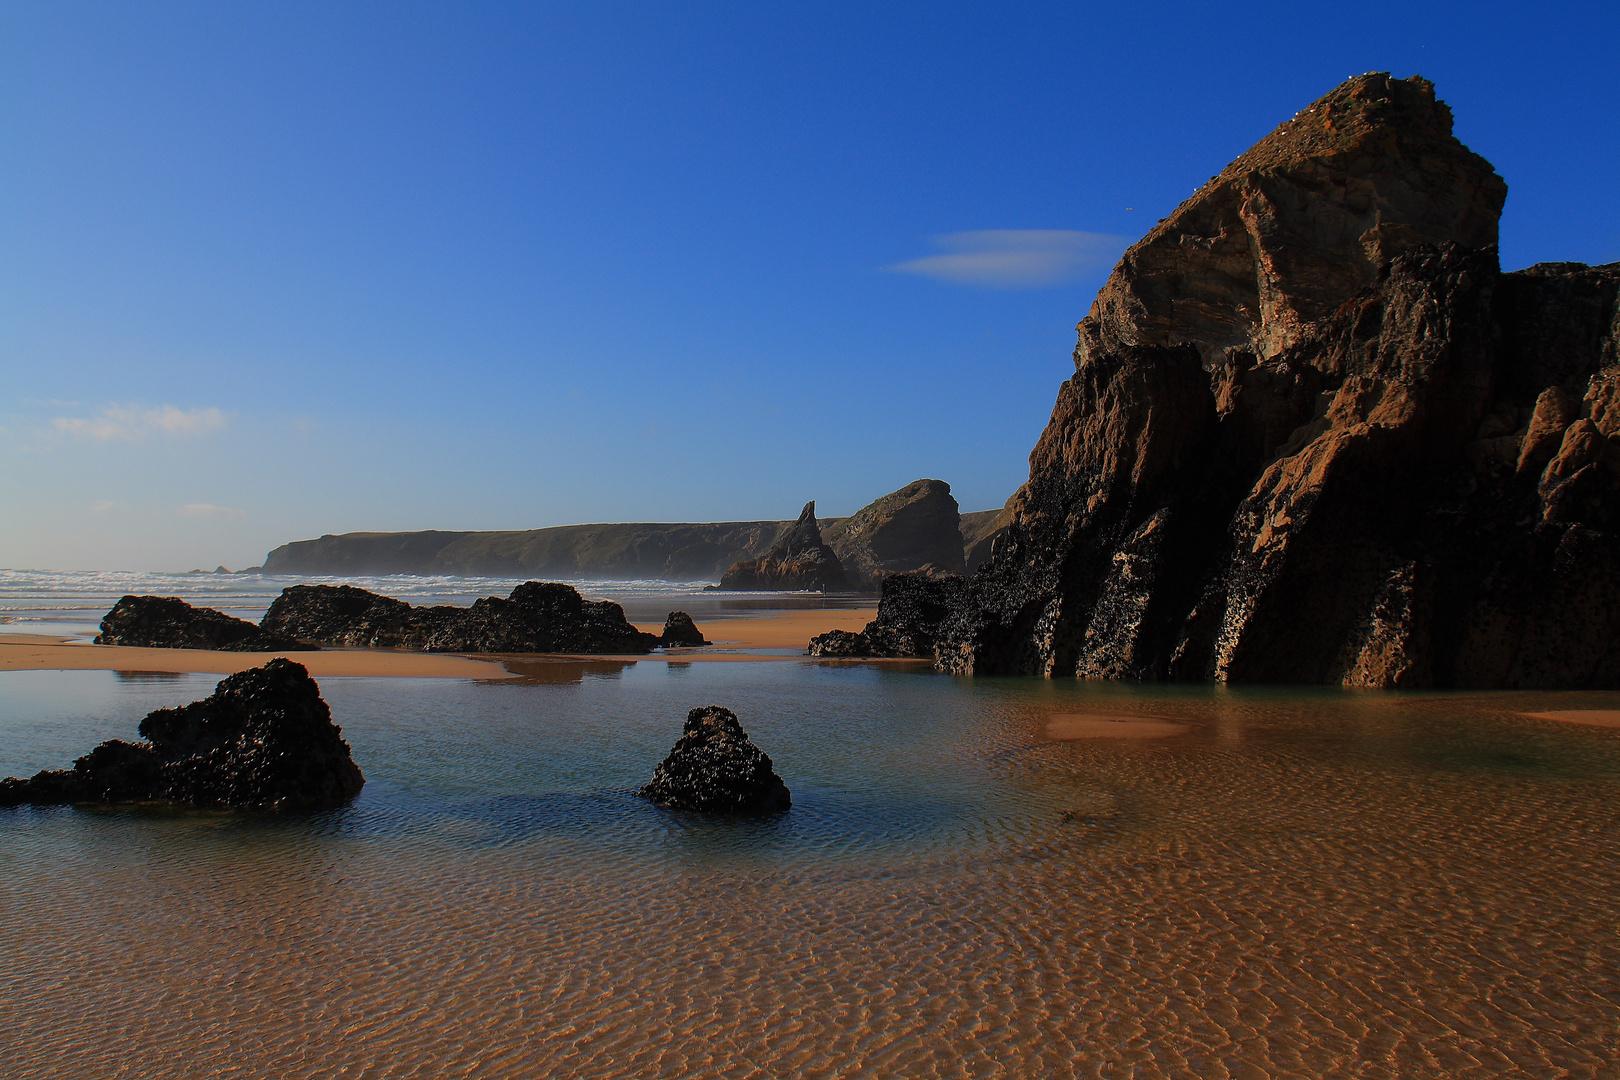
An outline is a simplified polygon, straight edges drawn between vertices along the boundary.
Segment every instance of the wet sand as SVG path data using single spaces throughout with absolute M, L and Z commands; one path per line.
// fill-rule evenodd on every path
M 1535 718 L 1596 727 L 1620 729 L 1620 710 L 1572 710 L 1537 712 L 1531 712 L 1523 714 Z
M 461 655 L 373 649 L 328 649 L 315 652 L 277 653 L 246 653 L 93 645 L 45 635 L 0 634 L 0 670 L 100 670 L 230 674 L 263 664 L 281 654 L 302 663 L 315 677 L 386 677 L 478 679 L 533 678 L 533 666 L 546 660 L 495 657 L 480 659 Z M 834 628 L 858 631 L 876 614 L 873 610 L 800 610 L 705 621 L 698 626 L 714 646 L 674 650 L 645 658 L 672 661 L 767 661 L 793 658 L 738 651 L 752 649 L 803 649 L 812 636 Z M 637 627 L 655 633 L 662 630 L 662 624 L 645 623 Z
M 870 607 L 844 610 L 822 609 L 770 611 L 764 614 L 702 620 L 697 624 L 700 630 L 718 649 L 805 649 L 811 637 L 836 629 L 859 633 L 876 615 L 875 600 Z M 662 632 L 662 623 L 637 623 L 637 628 L 654 634 Z M 708 651 L 704 648 L 680 651 L 682 659 L 695 659 Z
M 1103 738 L 1118 739 L 1141 739 L 1164 738 L 1182 734 L 1189 730 L 1188 725 L 1157 717 L 1114 715 L 1057 714 L 1050 717 L 1045 729 L 1046 738 L 1056 740 L 1069 740 Z
M 0 635 L 0 671 L 53 669 L 58 670 L 99 670 L 229 674 L 262 665 L 277 656 L 285 656 L 303 664 L 316 678 L 342 676 L 498 679 L 513 677 L 501 663 L 453 655 L 381 650 L 348 649 L 285 653 L 247 653 L 93 645 L 31 635 Z

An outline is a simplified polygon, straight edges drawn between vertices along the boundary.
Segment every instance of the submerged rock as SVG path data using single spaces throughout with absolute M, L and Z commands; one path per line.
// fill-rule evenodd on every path
M 690 615 L 683 611 L 675 611 L 668 614 L 660 639 L 664 648 L 706 646 L 712 643 L 703 637 Z
M 269 633 L 252 623 L 212 609 L 194 607 L 182 599 L 175 597 L 124 595 L 101 620 L 97 644 L 129 646 L 247 652 L 270 651 L 312 651 L 318 648 L 290 637 Z
M 956 673 L 1328 683 L 1356 686 L 1620 686 L 1620 473 L 1610 391 L 1620 353 L 1620 268 L 1554 264 L 1502 275 L 1494 245 L 1506 188 L 1489 164 L 1453 137 L 1451 114 L 1427 81 L 1371 74 L 1351 79 L 1294 117 L 1222 171 L 1125 254 L 1080 326 L 1074 376 L 1063 387 L 1005 524 L 942 631 L 937 666 Z
M 776 772 L 770 757 L 751 742 L 732 710 L 717 706 L 690 710 L 681 738 L 638 794 L 662 806 L 687 810 L 743 814 L 770 813 L 791 807 L 790 792 Z
M 278 812 L 318 810 L 348 803 L 365 783 L 315 682 L 302 665 L 280 657 L 261 667 L 241 672 L 218 682 L 214 695 L 183 707 L 153 711 L 140 723 L 139 732 L 146 742 L 107 741 L 75 761 L 72 770 L 43 771 L 27 779 L 0 780 L 0 805 L 80 803 L 157 803 L 204 807 L 229 807 Z
M 843 567 L 835 551 L 823 541 L 815 514 L 814 500 L 805 505 L 799 518 L 772 546 L 763 557 L 737 562 L 723 575 L 719 589 L 745 591 L 847 591 L 849 584 Z
M 435 651 L 480 653 L 570 652 L 647 653 L 661 644 L 660 637 L 639 631 L 626 620 L 621 605 L 607 601 L 584 601 L 573 587 L 561 583 L 527 582 L 516 587 L 508 598 L 481 598 L 468 608 L 449 606 L 414 607 L 402 601 L 350 586 L 309 585 L 289 587 L 272 603 L 261 625 L 268 631 L 333 645 L 368 647 L 398 647 Z
M 834 630 L 810 639 L 808 652 L 812 657 L 934 658 L 936 642 L 953 605 L 959 603 L 966 593 L 967 583 L 958 576 L 913 573 L 889 575 L 882 580 L 882 593 L 877 614 L 861 633 Z

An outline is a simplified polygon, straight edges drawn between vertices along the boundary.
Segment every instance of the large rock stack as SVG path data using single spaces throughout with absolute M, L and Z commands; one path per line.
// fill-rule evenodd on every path
M 850 587 L 843 566 L 834 550 L 824 543 L 815 514 L 815 501 L 806 503 L 798 520 L 777 540 L 763 557 L 738 562 L 728 569 L 718 587 L 725 590 L 754 591 L 846 591 Z
M 933 574 L 962 573 L 965 567 L 959 508 L 947 482 L 922 478 L 877 500 L 826 529 L 825 542 L 837 553 L 852 586 L 862 591 L 878 591 L 885 576 L 924 569 Z
M 1079 328 L 1075 375 L 1063 386 L 1007 525 L 944 628 L 937 665 L 955 672 L 1341 683 L 1358 686 L 1620 686 L 1619 410 L 1620 268 L 1558 264 L 1502 275 L 1494 246 L 1506 188 L 1489 164 L 1453 138 L 1451 114 L 1424 79 L 1372 74 L 1349 80 L 1238 158 L 1125 254 Z

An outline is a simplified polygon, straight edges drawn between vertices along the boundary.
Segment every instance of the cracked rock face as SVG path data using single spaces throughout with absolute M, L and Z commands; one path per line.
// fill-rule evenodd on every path
M 1493 246 L 1506 188 L 1489 164 L 1452 137 L 1450 112 L 1426 81 L 1373 74 L 1351 79 L 1283 125 L 1214 178 L 1124 255 L 1079 328 L 1075 375 L 1063 386 L 1005 530 L 943 625 L 935 663 L 945 671 L 1063 676 L 1328 683 L 1358 686 L 1620 686 L 1619 425 L 1620 266 L 1549 264 L 1503 275 Z
M 662 806 L 685 810 L 740 814 L 770 813 L 791 807 L 790 792 L 775 771 L 771 758 L 751 742 L 732 710 L 717 706 L 690 710 L 682 736 L 639 794 Z
M 0 805 L 82 803 L 121 804 L 148 803 L 205 807 L 226 807 L 275 812 L 311 811 L 347 804 L 365 783 L 315 682 L 303 666 L 281 657 L 261 667 L 235 674 L 219 682 L 213 695 L 183 707 L 153 711 L 138 727 L 144 742 L 107 741 L 75 761 L 72 769 L 40 772 L 30 779 L 0 780 Z

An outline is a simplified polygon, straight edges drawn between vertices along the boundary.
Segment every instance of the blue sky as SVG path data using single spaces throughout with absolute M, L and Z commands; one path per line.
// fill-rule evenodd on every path
M 1620 6 L 1035 4 L 81 4 L 58 2 L 0 7 L 0 567 L 159 569 L 252 564 L 282 541 L 350 530 L 517 528 L 605 520 L 724 520 L 790 517 L 807 498 L 838 515 L 922 475 L 950 481 L 965 510 L 995 507 L 1020 483 L 1060 382 L 1072 372 L 1073 330 L 1119 252 L 1234 156 L 1347 76 L 1375 69 L 1430 77 L 1456 114 L 1458 136 L 1494 163 L 1511 188 L 1502 228 L 1503 265 L 1620 259 Z

